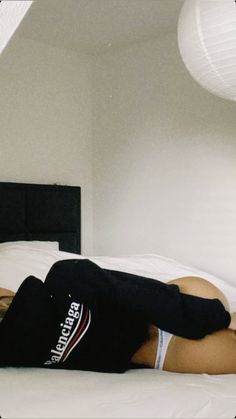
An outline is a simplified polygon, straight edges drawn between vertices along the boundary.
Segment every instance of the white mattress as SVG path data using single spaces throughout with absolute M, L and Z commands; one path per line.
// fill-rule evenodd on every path
M 0 373 L 0 416 L 6 418 L 145 418 L 234 418 L 236 414 L 236 375 L 213 375 L 178 374 L 146 369 L 142 370 L 130 370 L 123 374 L 110 374 L 76 371 L 15 368 L 1 368 Z M 193 275 L 201 276 L 212 281 L 216 285 L 225 293 L 230 302 L 232 310 L 236 310 L 236 285 L 228 283 L 221 279 L 191 267 L 185 266 L 178 262 L 158 255 L 135 255 L 115 258 L 101 257 L 89 257 L 95 262 L 103 267 L 134 273 L 164 281 L 182 276 Z M 69 253 L 33 248 L 22 247 L 16 245 L 0 251 L 0 268 L 1 286 L 16 290 L 25 277 L 32 274 L 44 279 L 49 268 L 56 260 L 81 257 Z

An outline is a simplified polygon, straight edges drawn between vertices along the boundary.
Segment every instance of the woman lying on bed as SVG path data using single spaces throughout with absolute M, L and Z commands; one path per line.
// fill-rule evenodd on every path
M 120 272 L 102 269 L 90 261 L 74 259 L 57 262 L 50 270 L 44 283 L 33 276 L 28 277 L 22 284 L 16 294 L 8 290 L 0 289 L 0 360 L 0 366 L 23 366 L 89 370 L 104 372 L 123 372 L 129 368 L 149 367 L 175 372 L 220 374 L 236 372 L 236 313 L 230 316 L 228 303 L 225 297 L 216 287 L 206 280 L 194 277 L 178 278 L 167 285 L 155 280 Z

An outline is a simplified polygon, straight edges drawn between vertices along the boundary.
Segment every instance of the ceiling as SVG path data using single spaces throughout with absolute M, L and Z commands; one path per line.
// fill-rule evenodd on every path
M 29 11 L 18 30 L 17 35 L 21 37 L 45 43 L 57 47 L 61 47 L 89 54 L 100 54 L 108 51 L 109 48 L 118 48 L 131 43 L 138 42 L 157 37 L 162 33 L 172 32 L 176 31 L 177 22 L 178 16 L 183 0 L 46 0 L 35 0 Z

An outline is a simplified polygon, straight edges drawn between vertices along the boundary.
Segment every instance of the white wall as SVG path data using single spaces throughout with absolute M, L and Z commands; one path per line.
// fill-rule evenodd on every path
M 91 69 L 91 59 L 86 56 L 15 37 L 0 57 L 0 181 L 70 184 L 82 186 L 82 238 L 84 254 L 122 254 L 155 252 L 189 263 L 231 280 L 235 280 L 236 260 L 234 253 L 236 249 L 236 129 L 235 104 L 215 97 L 198 86 L 187 73 L 178 54 L 175 34 L 154 41 L 138 44 L 95 58 Z
M 92 253 L 93 246 L 92 229 L 92 172 L 91 149 L 91 63 L 87 56 L 80 56 L 62 49 L 53 48 L 46 45 L 23 39 L 14 36 L 0 58 L 0 181 L 40 183 L 55 183 L 82 186 L 82 248 L 84 253 Z
M 114 51 L 96 59 L 93 74 L 93 133 L 94 191 L 94 253 L 110 255 L 153 252 L 175 258 L 236 282 L 236 252 L 236 105 L 212 95 L 197 85 L 188 74 L 179 56 L 175 34 L 161 37 L 155 41 L 131 46 L 120 51 Z

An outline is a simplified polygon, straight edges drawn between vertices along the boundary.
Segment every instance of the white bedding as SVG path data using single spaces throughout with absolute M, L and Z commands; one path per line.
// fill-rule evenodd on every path
M 234 418 L 236 414 L 236 375 L 211 375 L 177 374 L 146 369 L 129 371 L 124 374 L 110 374 L 76 371 L 4 368 L 0 372 L 0 416 L 6 418 L 145 418 Z M 236 286 L 214 276 L 165 257 L 151 254 L 119 257 L 88 257 L 101 266 L 106 268 L 124 271 L 158 279 L 164 281 L 182 276 L 195 275 L 209 279 L 225 293 L 230 303 L 232 311 L 236 311 Z M 55 250 L 15 245 L 6 249 L 0 248 L 0 286 L 16 290 L 25 277 L 32 274 L 44 280 L 49 269 L 55 261 L 70 258 L 81 258 L 81 256 Z

